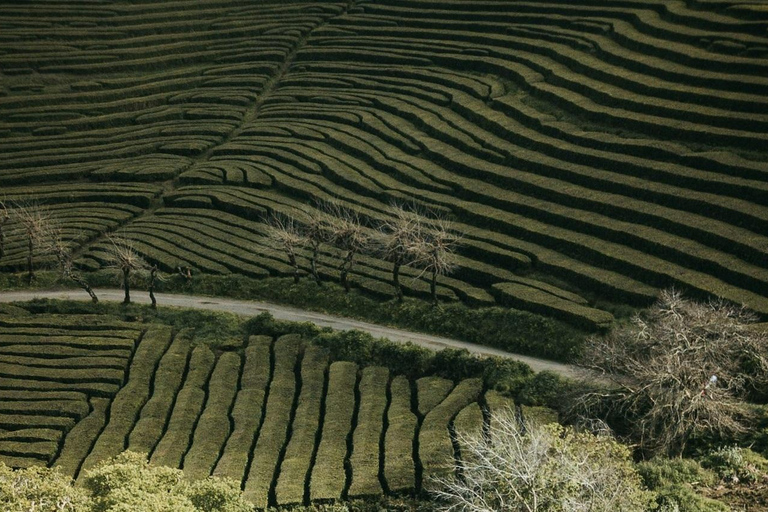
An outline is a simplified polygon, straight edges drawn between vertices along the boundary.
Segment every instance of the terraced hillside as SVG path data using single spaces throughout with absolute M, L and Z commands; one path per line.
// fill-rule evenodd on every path
M 553 315 L 592 328 L 609 323 L 611 316 L 592 307 L 594 298 L 646 305 L 661 287 L 672 285 L 745 303 L 762 314 L 768 314 L 768 236 L 768 13 L 763 2 L 716 0 L 589 0 L 577 3 L 554 0 L 511 1 L 351 0 L 344 2 L 244 2 L 240 1 L 92 2 L 46 0 L 0 4 L 0 187 L 7 198 L 37 198 L 77 228 L 70 231 L 83 267 L 95 270 L 105 263 L 103 233 L 117 231 L 135 241 L 137 249 L 168 271 L 182 264 L 210 274 L 290 275 L 284 256 L 264 243 L 262 216 L 277 211 L 304 218 L 316 200 L 335 198 L 370 220 L 382 219 L 392 201 L 421 203 L 450 216 L 464 235 L 458 271 L 441 282 L 441 297 L 483 304 L 500 303 Z M 357 268 L 356 285 L 388 294 L 389 264 L 369 256 Z M 10 248 L 0 267 L 8 270 L 21 266 L 22 232 L 11 225 Z M 321 272 L 327 277 L 337 274 L 338 256 L 324 247 Z M 413 269 L 405 292 L 426 295 L 429 286 Z
M 99 463 L 128 449 L 149 454 L 151 463 L 181 468 L 191 480 L 220 475 L 241 482 L 247 499 L 260 507 L 414 492 L 428 487 L 433 477 L 449 473 L 458 454 L 456 432 L 482 429 L 485 420 L 480 405 L 490 409 L 514 405 L 493 391 L 484 395 L 481 379 L 471 378 L 456 383 L 434 375 L 411 380 L 378 366 L 361 367 L 348 361 L 329 362 L 328 352 L 291 334 L 277 338 L 253 335 L 245 343 L 232 341 L 228 350 L 213 350 L 186 328 L 174 333 L 170 326 L 126 323 L 95 315 L 0 314 L 0 462 L 16 467 L 51 465 L 76 478 Z

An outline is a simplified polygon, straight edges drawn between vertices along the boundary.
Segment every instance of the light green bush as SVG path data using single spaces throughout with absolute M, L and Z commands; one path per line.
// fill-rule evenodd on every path
M 760 455 L 747 448 L 743 448 L 735 446 L 722 447 L 712 451 L 701 459 L 701 465 L 714 471 L 721 479 L 736 482 L 740 481 L 747 482 L 753 482 L 758 480 L 768 469 L 768 461 Z
M 0 509 L 4 512 L 28 512 L 32 510 L 43 512 L 77 512 L 88 510 L 90 500 L 84 490 L 72 486 L 69 478 L 62 475 L 59 470 L 40 467 L 32 467 L 25 469 L 14 470 L 0 462 Z

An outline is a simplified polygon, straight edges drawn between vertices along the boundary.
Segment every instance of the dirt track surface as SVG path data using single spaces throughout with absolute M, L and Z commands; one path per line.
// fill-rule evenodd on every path
M 578 371 L 572 366 L 533 357 L 511 353 L 498 349 L 447 338 L 382 326 L 352 319 L 299 309 L 271 303 L 214 297 L 156 293 L 159 307 L 174 307 L 226 312 L 251 317 L 267 311 L 277 319 L 298 322 L 311 322 L 322 327 L 330 327 L 337 330 L 358 330 L 366 332 L 376 337 L 384 337 L 396 342 L 410 342 L 434 350 L 449 348 L 466 349 L 473 354 L 499 356 L 518 360 L 527 364 L 535 371 L 548 370 L 567 377 L 578 377 Z M 90 300 L 84 292 L 73 290 L 47 291 L 31 291 L 0 292 L 0 302 L 28 301 L 37 298 L 73 300 Z M 123 291 L 118 289 L 100 289 L 95 291 L 101 301 L 123 301 Z M 150 303 L 147 293 L 132 294 L 132 301 L 139 303 Z

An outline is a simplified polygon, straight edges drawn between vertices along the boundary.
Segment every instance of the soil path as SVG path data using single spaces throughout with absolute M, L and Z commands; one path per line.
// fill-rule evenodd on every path
M 575 367 L 543 359 L 508 352 L 494 348 L 447 338 L 382 326 L 352 319 L 299 309 L 271 303 L 231 299 L 227 298 L 156 293 L 159 308 L 165 306 L 227 312 L 244 316 L 255 316 L 263 312 L 270 312 L 276 319 L 300 322 L 311 322 L 320 326 L 341 330 L 351 330 L 355 329 L 369 333 L 376 337 L 384 337 L 396 342 L 410 342 L 434 350 L 449 348 L 465 349 L 474 354 L 499 356 L 518 360 L 530 365 L 534 371 L 548 370 L 567 377 L 575 377 L 580 374 Z M 27 291 L 0 292 L 0 302 L 28 301 L 37 298 L 76 300 L 91 300 L 80 290 L 59 290 L 55 291 L 31 290 Z M 118 289 L 100 289 L 95 291 L 101 301 L 123 301 L 123 291 Z M 149 303 L 149 299 L 143 294 L 137 294 L 131 298 L 138 303 Z

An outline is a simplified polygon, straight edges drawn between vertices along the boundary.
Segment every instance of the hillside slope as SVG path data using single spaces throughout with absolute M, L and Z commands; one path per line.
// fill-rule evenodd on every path
M 464 235 L 458 272 L 441 281 L 440 297 L 482 304 L 500 303 L 556 316 L 593 329 L 611 318 L 592 307 L 596 297 L 623 303 L 648 304 L 660 288 L 672 285 L 744 303 L 762 314 L 768 314 L 768 236 L 768 12 L 757 3 L 698 0 L 591 0 L 574 5 L 557 0 L 519 1 L 394 0 L 331 2 L 192 2 L 4 2 L 0 7 L 0 183 L 5 199 L 33 199 L 48 205 L 81 250 L 80 265 L 93 270 L 105 265 L 104 233 L 117 231 L 136 242 L 136 248 L 167 271 L 182 265 L 210 274 L 291 275 L 284 256 L 264 243 L 262 217 L 273 211 L 305 217 L 315 200 L 335 198 L 370 220 L 382 219 L 391 201 L 422 203 L 453 218 Z M 377 294 L 388 293 L 389 264 L 368 256 L 360 260 L 354 283 Z M 1 269 L 17 269 L 25 263 L 23 232 L 13 224 Z M 409 268 L 406 293 L 427 295 L 426 277 Z M 327 278 L 337 275 L 338 255 L 324 247 L 320 270 Z

